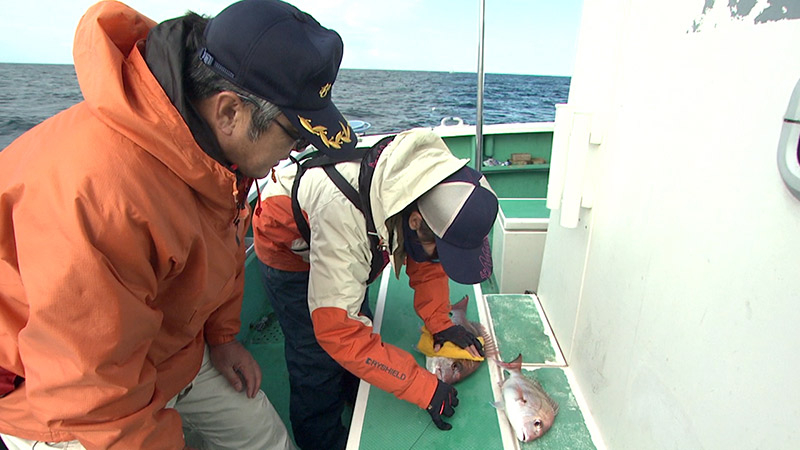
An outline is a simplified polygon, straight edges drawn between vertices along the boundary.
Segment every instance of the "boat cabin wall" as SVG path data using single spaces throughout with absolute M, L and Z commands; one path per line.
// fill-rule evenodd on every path
M 585 143 L 597 158 L 588 163 L 583 194 L 592 194 L 592 208 L 580 208 L 577 227 L 560 226 L 561 209 L 552 211 L 539 287 L 542 304 L 608 448 L 621 449 L 663 448 L 708 449 L 796 448 L 800 442 L 800 389 L 797 382 L 800 364 L 796 335 L 800 316 L 800 204 L 783 185 L 776 163 L 777 148 L 789 97 L 800 76 L 800 62 L 790 43 L 800 42 L 799 2 L 734 2 L 687 0 L 654 3 L 649 0 L 585 0 L 569 106 L 592 117 L 595 144 Z

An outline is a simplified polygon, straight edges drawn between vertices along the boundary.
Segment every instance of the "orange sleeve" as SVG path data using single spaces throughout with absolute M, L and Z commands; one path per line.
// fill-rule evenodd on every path
M 454 325 L 449 315 L 451 309 L 449 297 L 449 280 L 440 263 L 427 262 L 421 263 L 414 261 L 411 257 L 406 257 L 406 272 L 409 278 L 409 285 L 414 291 L 414 305 L 416 313 L 424 322 L 430 333 L 437 333 Z
M 310 266 L 302 257 L 293 251 L 293 243 L 302 238 L 295 223 L 291 202 L 291 197 L 283 195 L 269 196 L 261 201 L 262 210 L 260 215 L 253 217 L 253 231 L 255 250 L 258 257 L 262 262 L 270 266 L 281 270 L 294 272 L 301 271 L 308 271 Z M 308 214 L 303 212 L 304 217 L 308 220 Z
M 424 410 L 429 404 L 438 383 L 436 376 L 419 366 L 413 356 L 398 347 L 382 342 L 381 337 L 369 326 L 348 316 L 346 310 L 330 307 L 316 308 L 312 313 L 312 319 L 317 340 L 325 351 L 343 367 L 361 379 L 408 402 L 415 404 Z
M 235 286 L 230 296 L 209 316 L 204 327 L 204 336 L 207 343 L 213 346 L 234 341 L 241 328 L 241 311 L 244 294 L 245 261 L 246 257 L 244 243 L 246 233 L 250 226 L 250 206 L 246 204 L 239 212 L 241 219 L 237 227 L 237 241 L 241 243 L 237 257 L 237 272 L 234 280 Z

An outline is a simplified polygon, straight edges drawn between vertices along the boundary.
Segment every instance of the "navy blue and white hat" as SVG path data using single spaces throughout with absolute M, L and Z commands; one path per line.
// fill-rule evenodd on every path
M 493 267 L 488 237 L 498 212 L 498 200 L 484 176 L 472 168 L 463 167 L 445 179 L 418 199 L 417 205 L 421 215 L 435 236 L 437 252 L 444 271 L 453 280 L 462 284 L 476 284 L 491 277 Z
M 238 86 L 278 106 L 294 126 L 320 151 L 337 156 L 355 151 L 357 138 L 347 121 L 332 102 L 331 93 L 342 60 L 343 42 L 335 31 L 322 27 L 312 16 L 287 3 L 276 0 L 243 0 L 229 6 L 208 22 L 205 32 L 206 47 L 199 52 L 200 59 L 217 73 Z

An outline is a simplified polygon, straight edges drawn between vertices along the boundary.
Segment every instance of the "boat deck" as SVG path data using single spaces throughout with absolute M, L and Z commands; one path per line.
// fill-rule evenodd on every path
M 451 282 L 451 298 L 455 300 L 469 294 L 468 318 L 482 323 L 493 332 L 503 360 L 509 361 L 522 352 L 526 375 L 538 380 L 560 407 L 553 427 L 541 439 L 524 444 L 517 441 L 503 413 L 493 408 L 492 403 L 501 398 L 497 383 L 502 375 L 495 363 L 487 361 L 472 375 L 456 385 L 460 402 L 455 415 L 448 419 L 454 428 L 446 432 L 437 429 L 426 412 L 362 381 L 354 411 L 346 411 L 346 421 L 351 419 L 348 449 L 425 449 L 429 448 L 492 449 L 603 449 L 593 440 L 594 426 L 582 407 L 583 402 L 535 295 L 483 294 L 493 290 L 491 282 L 473 286 L 461 285 Z M 375 328 L 386 342 L 408 350 L 424 367 L 424 356 L 414 349 L 420 334 L 421 321 L 414 312 L 412 304 L 413 293 L 404 274 L 397 280 L 390 271 L 386 271 L 370 288 L 370 300 L 375 316 Z M 274 317 L 264 310 L 260 320 L 249 324 L 240 336 L 264 369 L 263 388 L 288 426 L 288 380 L 283 354 L 283 336 Z M 257 304 L 257 293 L 251 292 L 245 303 L 243 317 L 265 307 L 264 300 Z

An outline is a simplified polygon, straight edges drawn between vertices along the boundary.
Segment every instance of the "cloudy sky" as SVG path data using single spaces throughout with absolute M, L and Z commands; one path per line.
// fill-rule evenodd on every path
M 346 44 L 342 68 L 476 72 L 477 64 L 479 0 L 295 0 L 289 2 L 311 14 L 324 26 L 338 31 Z M 509 73 L 539 75 L 572 75 L 582 0 L 485 0 L 485 72 L 490 73 Z M 71 64 L 72 40 L 75 28 L 81 16 L 97 0 L 12 0 L 3 4 L 3 13 L 0 17 L 0 62 Z M 157 22 L 181 15 L 190 10 L 212 17 L 229 4 L 232 0 L 127 0 L 128 4 Z

